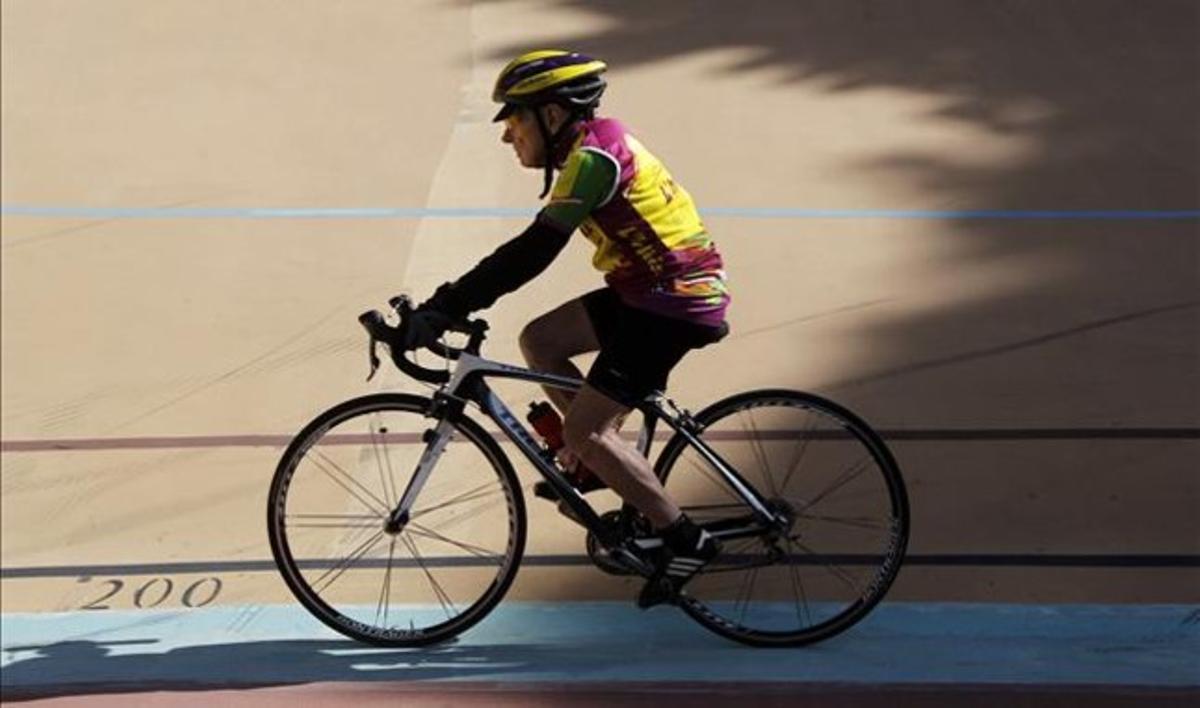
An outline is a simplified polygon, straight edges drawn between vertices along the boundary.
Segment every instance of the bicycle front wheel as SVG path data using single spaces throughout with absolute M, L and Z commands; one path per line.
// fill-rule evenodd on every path
M 380 646 L 422 646 L 449 639 L 478 622 L 498 603 L 511 584 L 524 549 L 526 528 L 524 504 L 513 467 L 491 436 L 464 415 L 452 420 L 454 433 L 416 499 L 407 521 L 398 528 L 386 522 L 408 485 L 427 446 L 422 436 L 440 422 L 428 416 L 430 400 L 406 394 L 376 394 L 348 401 L 320 415 L 297 435 L 279 462 L 269 496 L 267 517 L 271 547 L 277 565 L 294 596 L 318 619 L 346 636 Z
M 723 554 L 685 587 L 682 608 L 707 628 L 731 639 L 756 646 L 796 646 L 821 640 L 845 630 L 866 615 L 888 590 L 899 569 L 907 543 L 909 520 L 907 497 L 899 469 L 882 440 L 864 421 L 835 403 L 811 394 L 785 390 L 760 390 L 729 397 L 694 416 L 701 429 L 699 437 L 758 491 L 772 511 L 788 519 L 788 528 L 725 541 Z M 752 520 L 752 511 L 698 452 L 677 435 L 666 445 L 655 466 L 670 496 L 698 524 Z

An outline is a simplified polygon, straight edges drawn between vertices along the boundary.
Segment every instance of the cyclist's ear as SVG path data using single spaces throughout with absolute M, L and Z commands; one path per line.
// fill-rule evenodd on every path
M 548 130 L 553 136 L 569 119 L 571 114 L 567 109 L 558 104 L 550 103 L 542 106 L 536 109 L 541 111 Z

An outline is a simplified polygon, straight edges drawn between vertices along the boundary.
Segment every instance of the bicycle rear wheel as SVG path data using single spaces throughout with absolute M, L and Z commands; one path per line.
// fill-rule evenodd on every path
M 864 421 L 840 406 L 818 396 L 787 390 L 763 390 L 745 393 L 717 402 L 694 417 L 703 430 L 698 436 L 750 483 L 775 511 L 790 519 L 786 532 L 726 540 L 722 555 L 685 587 L 681 605 L 686 612 L 709 629 L 736 641 L 758 646 L 795 646 L 822 640 L 850 627 L 880 601 L 897 575 L 906 547 L 909 524 L 907 496 L 899 469 L 882 440 Z M 707 524 L 720 520 L 751 519 L 751 510 L 678 434 L 666 445 L 654 468 L 671 496 L 696 523 Z
M 271 547 L 277 565 L 293 594 L 317 619 L 346 636 L 380 646 L 421 646 L 449 639 L 479 621 L 499 602 L 513 580 L 524 548 L 526 533 L 524 504 L 513 468 L 492 437 L 464 415 L 452 420 L 454 432 L 401 528 L 387 528 L 387 518 L 407 487 L 427 446 L 422 435 L 439 421 L 426 415 L 430 399 L 402 394 L 377 394 L 348 401 L 320 415 L 297 435 L 280 460 L 269 495 L 267 517 Z

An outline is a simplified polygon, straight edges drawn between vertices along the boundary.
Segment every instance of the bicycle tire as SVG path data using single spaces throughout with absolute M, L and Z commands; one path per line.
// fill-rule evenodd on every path
M 335 607 L 322 596 L 304 570 L 313 566 L 313 562 L 296 559 L 289 539 L 288 498 L 297 470 L 308 452 L 337 427 L 360 417 L 382 412 L 419 415 L 423 418 L 422 427 L 433 427 L 438 421 L 427 417 L 431 402 L 427 397 L 383 392 L 346 401 L 320 414 L 300 431 L 286 449 L 277 466 L 268 497 L 267 522 L 271 549 L 276 565 L 293 595 L 314 617 L 341 634 L 372 645 L 390 647 L 414 647 L 435 644 L 454 637 L 479 622 L 500 602 L 512 583 L 524 552 L 527 525 L 525 507 L 519 481 L 509 460 L 494 439 L 476 423 L 463 414 L 450 419 L 457 438 L 460 434 L 482 456 L 498 480 L 508 521 L 507 540 L 496 575 L 481 594 L 464 610 L 430 626 L 417 628 L 411 618 L 409 627 L 378 627 L 350 616 L 344 608 Z M 420 554 L 416 541 L 410 538 L 413 562 L 421 567 L 436 595 L 437 585 Z M 386 575 L 380 588 L 381 604 L 385 593 L 390 597 L 393 561 L 389 555 Z M 342 523 L 343 527 L 369 529 L 374 521 L 356 524 Z M 360 502 L 365 494 L 360 488 L 344 484 L 344 490 L 358 493 Z M 479 497 L 463 496 L 459 504 L 478 501 Z M 392 551 L 396 542 L 406 531 L 393 535 Z M 358 561 L 353 561 L 338 574 L 343 574 Z M 388 491 L 387 480 L 380 480 L 384 492 Z M 375 445 L 376 432 L 371 431 L 371 446 Z M 472 551 L 470 544 L 462 544 L 463 550 Z M 470 565 L 473 561 L 468 557 L 462 565 Z M 392 491 L 399 489 L 393 478 Z M 385 447 L 390 469 L 391 458 Z M 305 518 L 323 515 L 305 514 Z M 388 618 L 385 608 L 384 625 Z

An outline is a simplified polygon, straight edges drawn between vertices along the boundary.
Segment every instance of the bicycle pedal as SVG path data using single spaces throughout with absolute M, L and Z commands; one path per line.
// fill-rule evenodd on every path
M 679 591 L 668 577 L 650 578 L 639 594 L 636 603 L 639 608 L 645 610 L 663 604 L 678 604 L 679 598 Z
M 536 497 L 556 502 L 560 501 L 560 497 L 554 488 L 548 482 L 542 481 L 535 483 L 533 489 Z
M 557 508 L 560 514 L 561 514 L 570 520 L 582 526 L 586 526 L 580 518 L 576 514 L 572 508 L 564 501 L 558 501 Z
M 560 501 L 561 498 L 557 491 L 549 482 L 543 480 L 535 483 L 533 487 L 535 496 L 550 501 Z M 582 484 L 574 487 L 580 494 L 586 494 L 607 487 L 602 483 L 593 477 Z
M 617 562 L 628 568 L 631 574 L 647 578 L 653 575 L 656 562 L 626 545 L 625 547 L 612 549 L 610 553 L 611 557 Z

